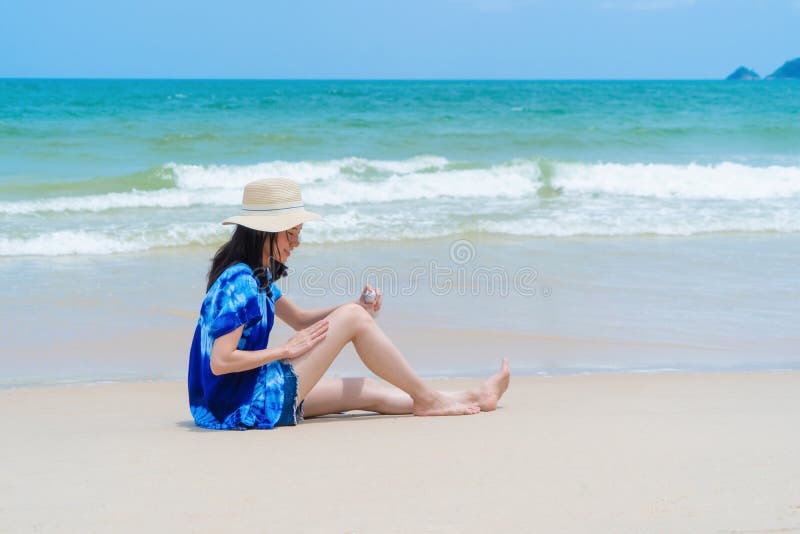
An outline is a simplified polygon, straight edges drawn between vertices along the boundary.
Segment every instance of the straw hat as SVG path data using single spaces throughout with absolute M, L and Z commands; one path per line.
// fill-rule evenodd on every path
M 321 219 L 320 215 L 305 210 L 298 184 L 292 180 L 281 178 L 271 178 L 258 180 L 248 183 L 244 189 L 241 214 L 225 219 L 221 224 L 236 224 L 260 231 L 273 232 L 278 232 L 289 229 L 307 221 Z

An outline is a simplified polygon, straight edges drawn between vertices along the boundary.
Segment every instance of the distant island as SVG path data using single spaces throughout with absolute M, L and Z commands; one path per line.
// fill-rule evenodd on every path
M 796 58 L 786 62 L 778 69 L 765 79 L 800 79 L 800 58 Z
M 728 76 L 725 80 L 759 80 L 760 76 L 754 71 L 743 66 L 741 66 Z
M 800 79 L 800 57 L 787 61 L 770 75 L 764 78 L 765 80 L 784 79 Z M 743 66 L 741 66 L 728 76 L 725 80 L 761 80 L 760 76 L 754 71 Z

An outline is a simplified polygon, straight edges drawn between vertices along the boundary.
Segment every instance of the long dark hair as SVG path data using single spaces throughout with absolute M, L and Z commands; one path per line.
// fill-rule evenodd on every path
M 244 263 L 250 266 L 259 282 L 259 289 L 267 291 L 267 295 L 271 298 L 270 280 L 275 278 L 273 273 L 268 277 L 266 268 L 262 264 L 264 245 L 269 241 L 269 256 L 273 256 L 277 233 L 259 231 L 237 225 L 229 241 L 220 247 L 213 257 L 208 275 L 207 292 L 225 269 L 237 263 Z

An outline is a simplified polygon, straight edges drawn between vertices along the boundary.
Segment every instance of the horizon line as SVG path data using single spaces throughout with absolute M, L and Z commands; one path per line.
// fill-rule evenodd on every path
M 728 81 L 725 77 L 719 78 L 711 77 L 705 78 L 600 78 L 494 78 L 466 77 L 462 78 L 454 77 L 431 78 L 415 77 L 321 77 L 317 78 L 311 77 L 172 77 L 147 76 L 143 77 L 115 76 L 108 77 L 62 76 L 0 76 L 0 80 L 39 80 L 43 81 L 52 80 L 75 81 L 274 81 L 310 82 L 321 81 L 383 82 L 399 82 L 403 81 L 414 82 L 540 82 L 563 82 L 606 81 L 610 82 L 625 81 Z M 773 81 L 762 77 L 757 80 L 745 80 L 748 81 Z

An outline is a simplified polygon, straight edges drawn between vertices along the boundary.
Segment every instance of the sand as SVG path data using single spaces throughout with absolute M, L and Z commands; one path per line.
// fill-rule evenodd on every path
M 191 422 L 182 381 L 0 390 L 0 416 L 4 422 L 0 487 L 0 531 L 138 531 L 147 529 L 193 531 L 249 530 L 267 532 L 800 532 L 800 372 L 764 372 L 760 373 L 643 374 L 554 377 L 515 377 L 498 411 L 470 417 L 434 418 L 357 414 L 310 419 L 297 427 L 266 431 L 228 432 L 198 430 Z M 449 389 L 475 381 L 452 380 L 436 382 Z

